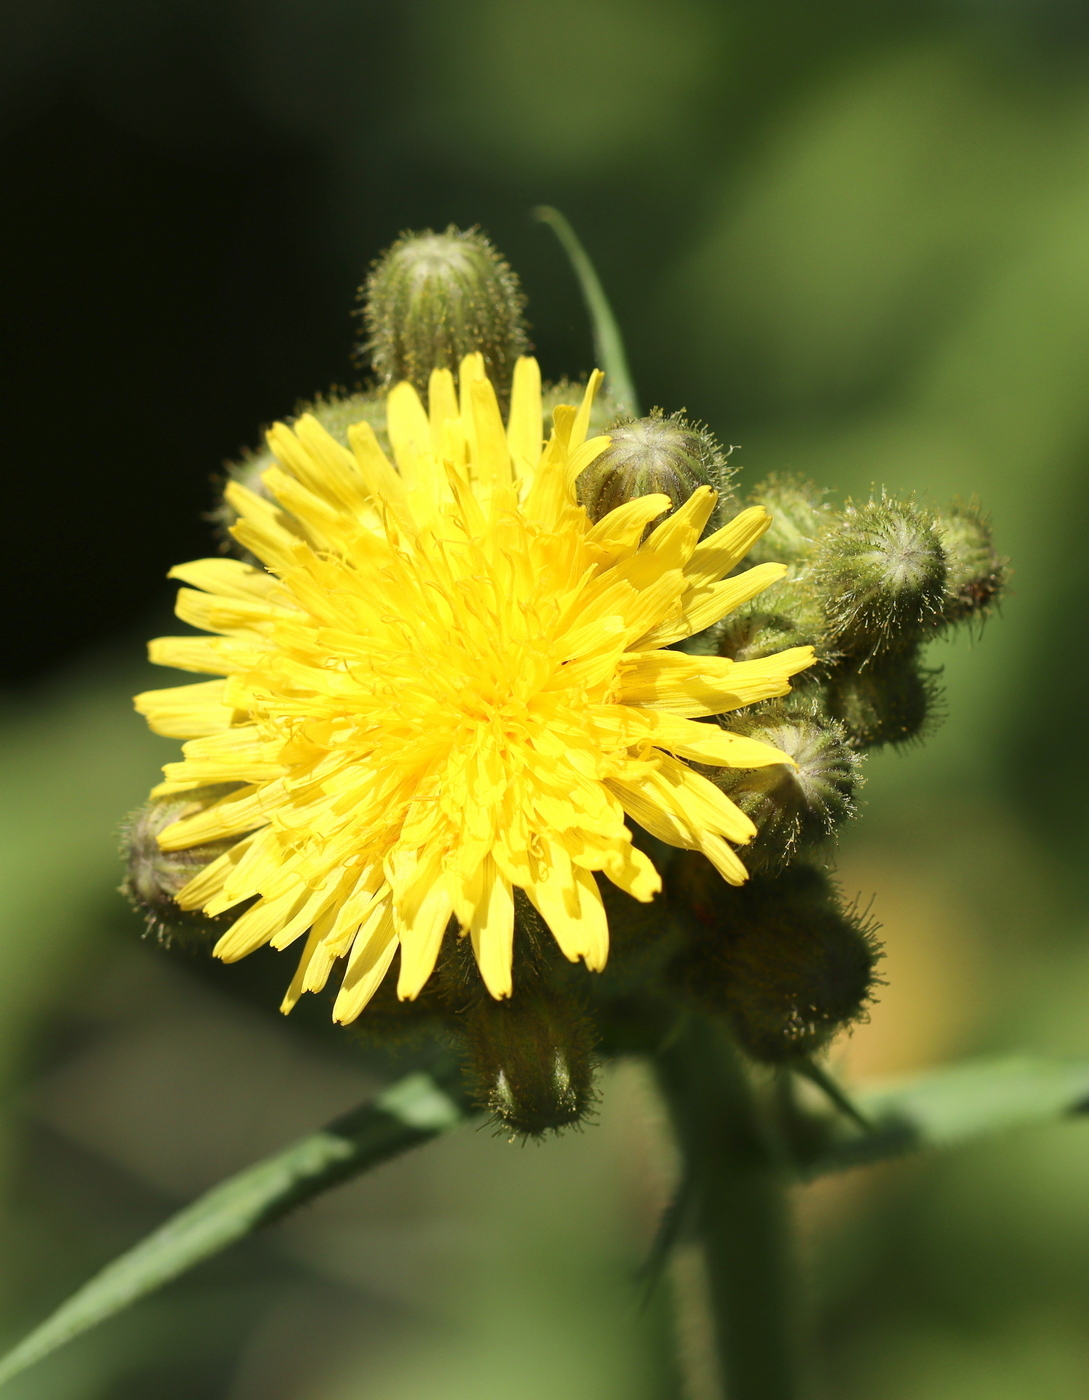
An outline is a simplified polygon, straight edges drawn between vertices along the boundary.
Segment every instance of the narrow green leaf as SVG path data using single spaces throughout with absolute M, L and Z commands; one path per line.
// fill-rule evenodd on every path
M 211 1256 L 320 1193 L 463 1122 L 472 1110 L 459 1076 L 452 1072 L 431 1074 L 418 1072 L 395 1083 L 374 1100 L 215 1187 L 98 1273 L 0 1361 L 0 1386 L 59 1347 Z
M 595 354 L 610 390 L 622 411 L 638 416 L 637 399 L 620 330 L 600 280 L 592 262 L 565 216 L 551 206 L 540 206 L 534 210 L 534 218 L 552 227 L 566 254 L 578 280 L 591 322 Z
M 801 1160 L 801 1175 L 809 1178 L 919 1150 L 950 1147 L 1004 1131 L 1051 1122 L 1089 1110 L 1089 1062 L 1066 1063 L 1027 1058 L 968 1062 L 910 1078 L 854 1087 L 851 1099 L 871 1128 L 869 1132 L 847 1135 L 840 1124 L 830 1124 L 827 1138 Z

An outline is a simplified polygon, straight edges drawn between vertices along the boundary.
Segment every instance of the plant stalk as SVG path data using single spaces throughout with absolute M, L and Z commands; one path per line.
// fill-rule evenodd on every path
M 682 1156 L 690 1204 L 689 1222 L 703 1253 L 721 1384 L 727 1400 L 795 1400 L 798 1395 L 794 1290 L 786 1193 L 787 1176 L 774 1142 L 762 1120 L 749 1078 L 723 1032 L 707 1019 L 691 1015 L 657 1056 L 657 1071 Z

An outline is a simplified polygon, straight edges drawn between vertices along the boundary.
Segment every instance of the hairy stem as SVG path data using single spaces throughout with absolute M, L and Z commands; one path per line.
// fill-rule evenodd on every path
M 728 1400 L 794 1400 L 797 1394 L 793 1289 L 785 1192 L 786 1175 L 773 1142 L 764 1128 L 747 1075 L 723 1033 L 710 1021 L 692 1015 L 657 1057 L 657 1071 L 683 1158 L 691 1204 L 690 1219 L 703 1252 L 721 1383 Z

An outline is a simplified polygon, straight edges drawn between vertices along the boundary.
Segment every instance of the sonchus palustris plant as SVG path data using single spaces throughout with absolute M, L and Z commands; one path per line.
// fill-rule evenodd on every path
M 881 495 L 840 507 L 804 478 L 773 476 L 740 502 L 727 458 L 708 429 L 679 413 L 623 414 L 597 371 L 584 383 L 543 384 L 528 342 L 518 279 L 479 232 L 406 234 L 376 263 L 363 295 L 371 387 L 318 399 L 267 432 L 265 444 L 232 470 L 218 514 L 225 546 L 216 556 L 177 566 L 179 618 L 198 632 L 154 640 L 150 659 L 200 678 L 137 697 L 154 731 L 184 740 L 182 755 L 129 826 L 127 890 L 162 939 L 214 937 L 214 955 L 230 963 L 268 944 L 294 957 L 282 1009 L 328 989 L 333 1019 L 381 1039 L 436 1031 L 459 1042 L 481 1103 L 514 1132 L 536 1135 L 586 1116 L 597 1059 L 668 1035 L 671 1016 L 695 1005 L 720 1018 L 752 1059 L 777 1066 L 810 1057 L 866 1012 L 879 949 L 869 924 L 845 903 L 826 870 L 839 827 L 855 813 L 865 751 L 918 738 L 933 721 L 939 692 L 924 649 L 943 629 L 984 617 L 1002 593 L 1003 568 L 980 510 Z

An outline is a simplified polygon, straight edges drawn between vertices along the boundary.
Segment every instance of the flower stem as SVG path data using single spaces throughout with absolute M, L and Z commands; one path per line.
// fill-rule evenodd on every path
M 729 1400 L 795 1400 L 797 1393 L 795 1320 L 784 1171 L 774 1143 L 762 1121 L 749 1079 L 725 1035 L 709 1020 L 692 1015 L 657 1056 L 657 1071 L 683 1158 L 691 1204 L 690 1219 L 703 1252 L 722 1388 Z

